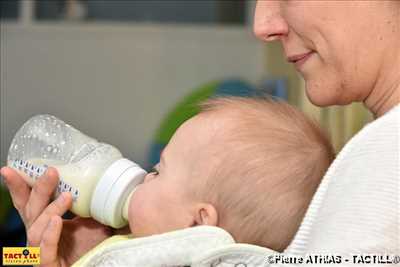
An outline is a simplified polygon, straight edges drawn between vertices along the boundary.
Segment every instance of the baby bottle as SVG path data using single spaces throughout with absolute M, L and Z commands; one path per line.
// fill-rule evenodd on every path
M 62 192 L 70 191 L 73 198 L 71 211 L 82 217 L 92 217 L 101 223 L 116 228 L 120 228 L 127 224 L 127 209 L 130 197 L 136 186 L 143 181 L 147 172 L 135 163 L 123 157 L 118 149 L 108 144 L 100 142 L 86 135 L 55 117 L 50 115 L 37 115 L 28 120 L 18 131 L 12 141 L 8 154 L 7 165 L 15 169 L 32 187 L 35 182 L 46 170 L 50 166 L 57 169 L 60 179 L 54 198 Z

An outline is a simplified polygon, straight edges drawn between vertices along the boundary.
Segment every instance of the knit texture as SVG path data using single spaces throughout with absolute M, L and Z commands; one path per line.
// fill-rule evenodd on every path
M 400 147 L 400 104 L 383 116 L 368 125 L 362 130 L 345 146 L 327 172 L 314 196 L 297 234 L 285 253 L 301 256 L 307 253 L 336 253 L 345 256 L 362 253 L 387 254 L 400 254 L 400 203 L 399 199 L 400 191 L 400 161 L 399 157 Z

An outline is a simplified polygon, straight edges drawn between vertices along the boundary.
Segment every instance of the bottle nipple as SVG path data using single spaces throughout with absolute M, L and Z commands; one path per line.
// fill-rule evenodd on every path
M 123 218 L 127 221 L 128 221 L 128 215 L 129 207 L 131 199 L 131 198 L 133 194 L 136 189 L 136 187 L 131 191 L 133 192 L 129 193 L 128 197 L 127 197 L 123 207 L 122 214 Z

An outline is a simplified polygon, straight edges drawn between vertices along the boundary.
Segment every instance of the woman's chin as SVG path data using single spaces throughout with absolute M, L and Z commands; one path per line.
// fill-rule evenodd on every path
M 340 92 L 340 90 L 336 90 L 328 87 L 327 85 L 326 87 L 320 86 L 313 86 L 313 84 L 307 84 L 307 81 L 306 83 L 306 93 L 307 97 L 310 101 L 313 104 L 320 107 L 325 107 L 333 105 L 342 105 L 351 103 L 353 101 L 343 101 L 338 93 Z
M 330 96 L 332 97 L 326 96 L 315 96 L 306 94 L 311 103 L 315 105 L 316 106 L 320 107 L 339 106 L 351 104 L 354 101 L 343 99 L 336 97 Z

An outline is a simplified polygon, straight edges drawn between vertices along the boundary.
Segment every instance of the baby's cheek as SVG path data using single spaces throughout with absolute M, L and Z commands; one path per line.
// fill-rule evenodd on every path
M 140 221 L 140 205 L 138 205 L 136 204 L 141 202 L 140 201 L 141 195 L 139 190 L 137 190 L 132 196 L 130 200 L 128 211 L 128 216 L 129 224 L 131 232 L 134 232 L 134 226 L 136 226 L 136 221 Z
M 128 214 L 129 222 L 130 229 L 132 234 L 137 237 L 142 236 L 143 236 L 146 231 L 146 225 L 148 225 L 148 220 L 146 217 L 146 206 L 148 203 L 148 201 L 146 201 L 146 190 L 141 190 L 137 189 L 135 193 L 133 195 L 130 201 Z

